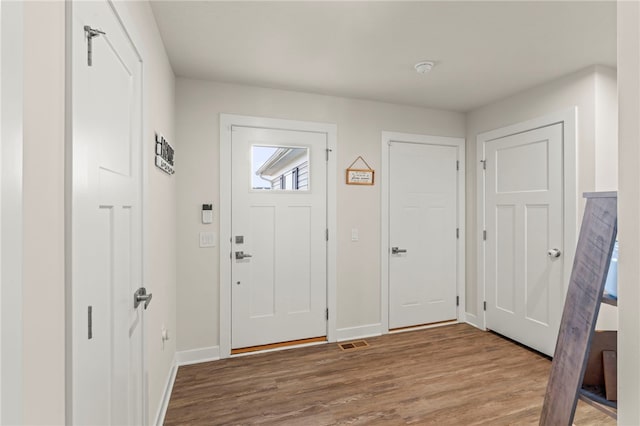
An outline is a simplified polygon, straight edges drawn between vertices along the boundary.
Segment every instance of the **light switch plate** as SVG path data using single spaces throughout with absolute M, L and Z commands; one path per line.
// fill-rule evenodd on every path
M 215 232 L 200 232 L 199 235 L 199 246 L 202 248 L 216 247 L 216 236 Z

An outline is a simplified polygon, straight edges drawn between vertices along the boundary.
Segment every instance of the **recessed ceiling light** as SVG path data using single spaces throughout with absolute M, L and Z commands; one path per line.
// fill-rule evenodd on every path
M 414 66 L 415 70 L 420 74 L 425 74 L 431 71 L 431 70 L 435 65 L 436 64 L 432 61 L 421 61 L 423 62 L 416 63 Z

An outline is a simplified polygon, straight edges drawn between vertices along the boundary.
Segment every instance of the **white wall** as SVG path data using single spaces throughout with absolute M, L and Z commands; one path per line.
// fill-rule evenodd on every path
M 228 113 L 308 121 L 336 123 L 338 128 L 337 177 L 338 250 L 337 273 L 337 327 L 341 330 L 381 323 L 379 254 L 380 250 L 380 186 L 365 187 L 344 185 L 344 171 L 358 155 L 362 155 L 374 170 L 380 170 L 380 143 L 382 130 L 434 135 L 462 137 L 464 133 L 464 114 L 335 97 L 178 78 L 176 93 L 176 131 L 180 146 L 177 154 L 178 168 L 178 351 L 217 346 L 219 342 L 219 250 L 198 248 L 198 233 L 205 230 L 219 232 L 219 113 Z M 199 213 L 201 203 L 214 203 L 214 225 L 201 225 Z M 359 228 L 360 242 L 351 242 L 351 228 Z
M 615 69 L 604 67 L 597 67 L 595 77 L 595 94 L 596 120 L 595 177 L 595 191 L 617 191 L 618 187 L 618 123 L 617 74 Z
M 618 270 L 619 286 L 618 386 L 618 424 L 631 426 L 640 424 L 640 344 L 640 190 L 640 4 L 635 2 L 618 1 L 618 46 L 619 150 L 620 171 L 619 175 L 618 220 L 620 254 Z
M 23 6 L 20 2 L 1 2 L 0 7 L 0 67 L 0 231 L 0 339 L 0 424 L 23 424 L 22 402 L 23 398 L 22 355 L 23 351 L 22 344 L 23 331 L 22 326 L 22 208 L 23 186 L 22 181 L 23 129 Z
M 596 67 L 595 82 L 595 185 L 595 191 L 618 191 L 618 172 L 619 168 L 618 155 L 618 103 L 617 70 L 605 67 Z M 595 328 L 601 330 L 618 330 L 618 308 L 607 304 L 602 304 Z
M 65 137 L 65 2 L 44 2 L 24 2 L 25 12 L 25 78 L 24 200 L 24 327 L 24 390 L 23 407 L 25 424 L 65 424 L 65 350 L 64 211 Z M 145 118 L 144 138 L 147 232 L 145 236 L 146 286 L 155 295 L 146 315 L 147 340 L 145 349 L 148 369 L 146 378 L 149 392 L 148 422 L 154 421 L 160 404 L 165 384 L 172 368 L 175 351 L 175 309 L 176 257 L 175 206 L 176 182 L 153 167 L 154 131 L 162 132 L 169 141 L 174 141 L 174 78 L 148 2 L 122 2 L 117 5 L 128 17 L 125 21 L 144 59 L 144 88 Z M 160 329 L 165 324 L 173 338 L 162 345 Z
M 616 127 L 613 123 L 617 122 L 615 71 L 605 67 L 595 66 L 577 72 L 471 111 L 467 116 L 466 126 L 467 142 L 467 192 L 466 196 L 467 210 L 467 301 L 466 311 L 473 316 L 482 311 L 483 294 L 479 294 L 476 269 L 477 255 L 477 237 L 479 232 L 476 228 L 477 195 L 475 182 L 478 164 L 476 158 L 477 134 L 568 109 L 577 106 L 578 110 L 577 170 L 578 208 L 578 227 L 584 206 L 582 192 L 607 189 L 613 190 L 617 184 L 617 161 L 608 154 L 616 151 L 617 141 Z M 602 316 L 608 317 L 607 328 L 615 326 L 615 310 L 609 311 L 605 307 Z M 596 158 L 596 154 L 608 153 Z
M 65 31 L 64 27 L 65 7 L 64 2 L 24 2 L 24 216 L 24 251 L 23 328 L 24 424 L 63 424 L 65 419 L 65 313 L 64 226 L 65 78 Z

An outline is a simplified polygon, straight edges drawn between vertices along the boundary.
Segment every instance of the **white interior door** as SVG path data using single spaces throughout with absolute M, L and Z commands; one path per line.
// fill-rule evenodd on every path
M 141 145 L 141 62 L 110 3 L 100 2 L 74 2 L 72 25 L 73 59 L 72 103 L 73 113 L 72 255 L 73 333 L 73 424 L 143 425 L 143 361 L 142 356 L 143 304 L 134 309 L 134 293 L 142 284 Z M 92 57 L 89 63 L 89 43 Z
M 562 124 L 557 124 L 485 142 L 486 163 L 485 214 L 487 236 L 485 249 L 486 299 L 487 303 L 486 322 L 488 328 L 549 355 L 553 355 L 564 301 L 563 274 L 564 261 L 563 228 L 563 141 Z
M 457 235 L 458 163 L 458 148 L 454 146 L 408 143 L 394 141 L 389 144 L 389 211 L 390 216 L 389 241 L 391 246 L 389 261 L 389 328 L 400 328 L 457 319 L 456 297 L 457 293 L 458 245 Z
M 232 329 L 231 344 L 233 349 L 322 336 L 326 336 L 327 278 L 327 243 L 326 239 L 327 219 L 326 198 L 327 190 L 326 133 L 251 128 L 234 126 L 232 130 L 232 271 Z

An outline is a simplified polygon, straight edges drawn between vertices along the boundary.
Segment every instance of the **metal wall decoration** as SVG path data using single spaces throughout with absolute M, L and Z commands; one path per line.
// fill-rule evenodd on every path
M 358 156 L 351 164 L 346 170 L 346 184 L 351 185 L 374 185 L 374 174 L 375 172 L 361 156 Z M 364 169 L 362 168 L 358 169 L 352 167 L 360 160 L 368 168 Z
M 166 141 L 162 135 L 156 133 L 155 138 L 156 142 L 155 151 L 156 155 L 155 160 L 155 165 L 160 169 L 166 173 L 170 175 L 175 174 L 174 165 L 174 148 Z

